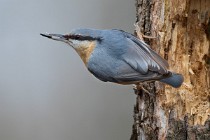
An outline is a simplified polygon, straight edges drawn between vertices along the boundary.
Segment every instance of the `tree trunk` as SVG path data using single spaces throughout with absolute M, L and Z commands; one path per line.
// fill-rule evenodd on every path
M 180 88 L 176 89 L 158 82 L 152 83 L 143 83 L 144 88 L 148 90 L 149 94 L 139 88 L 135 91 L 137 93 L 136 104 L 134 108 L 134 122 L 131 140 L 165 140 L 210 140 L 210 58 L 210 0 L 136 0 L 136 9 L 137 15 L 136 28 L 136 32 L 139 37 L 144 39 L 155 50 L 163 57 L 168 60 L 171 70 L 183 74 L 185 79 L 183 84 Z M 155 37 L 155 39 L 144 38 L 144 35 Z

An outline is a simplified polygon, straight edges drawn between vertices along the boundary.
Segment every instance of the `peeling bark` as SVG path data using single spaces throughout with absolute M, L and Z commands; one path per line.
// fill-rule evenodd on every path
M 185 80 L 182 86 L 178 90 L 169 86 L 156 82 L 157 83 L 144 83 L 144 88 L 148 90 L 150 94 L 146 93 L 140 89 L 137 90 L 137 101 L 134 110 L 134 122 L 131 140 L 154 140 L 158 139 L 162 140 L 166 139 L 173 140 L 192 140 L 196 139 L 205 140 L 210 139 L 210 59 L 210 0 L 136 0 L 137 16 L 136 26 L 138 27 L 137 34 L 142 34 L 156 37 L 156 39 L 145 39 L 146 42 L 163 57 L 168 60 L 171 70 L 183 74 Z

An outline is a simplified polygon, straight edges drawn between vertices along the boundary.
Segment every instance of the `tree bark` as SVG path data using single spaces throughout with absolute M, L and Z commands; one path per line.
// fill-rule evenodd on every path
M 137 19 L 136 24 L 136 32 L 139 37 L 144 39 L 150 46 L 169 62 L 170 70 L 183 74 L 185 79 L 183 84 L 180 88 L 176 89 L 158 82 L 152 83 L 144 83 L 143 85 L 145 89 L 149 91 L 149 94 L 140 88 L 135 91 L 137 93 L 136 104 L 134 108 L 134 122 L 131 140 L 165 140 L 210 140 L 210 58 L 210 0 L 136 0 L 136 15 Z M 144 38 L 144 35 L 155 37 L 155 39 Z

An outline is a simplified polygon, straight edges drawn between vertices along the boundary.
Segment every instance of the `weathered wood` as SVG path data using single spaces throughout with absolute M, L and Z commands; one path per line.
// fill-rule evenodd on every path
M 157 39 L 146 39 L 146 42 L 169 62 L 170 68 L 172 70 L 183 74 L 185 79 L 184 83 L 178 90 L 169 86 L 164 86 L 160 83 L 145 83 L 144 86 L 150 93 L 149 95 L 140 89 L 135 92 L 139 93 L 134 110 L 134 122 L 131 140 L 154 140 L 158 139 L 181 140 L 192 140 L 196 139 L 205 140 L 210 139 L 210 57 L 210 0 L 136 0 L 137 14 L 137 19 L 136 24 L 141 33 L 146 35 L 155 36 Z

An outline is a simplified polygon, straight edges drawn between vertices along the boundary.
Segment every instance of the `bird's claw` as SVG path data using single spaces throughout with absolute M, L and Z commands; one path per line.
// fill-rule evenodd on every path
M 140 88 L 142 90 L 146 93 L 151 96 L 153 96 L 148 90 L 144 88 L 143 83 L 139 83 L 134 85 L 133 84 L 133 89 L 135 94 L 138 95 L 139 93 Z
M 136 32 L 139 39 L 144 40 L 144 38 L 151 39 L 156 39 L 157 37 L 145 35 L 142 33 L 140 27 L 136 24 L 134 24 L 135 28 L 136 28 Z

